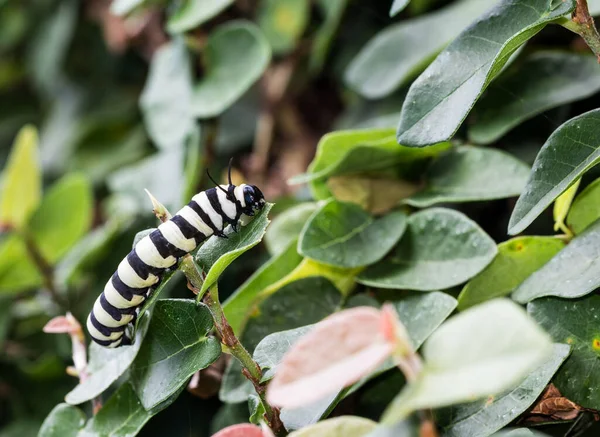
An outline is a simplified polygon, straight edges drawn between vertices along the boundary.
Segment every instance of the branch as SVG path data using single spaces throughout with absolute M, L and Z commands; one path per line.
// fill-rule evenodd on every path
M 595 25 L 594 19 L 590 16 L 587 0 L 576 0 L 577 4 L 571 20 L 566 19 L 560 22 L 564 27 L 581 36 L 600 62 L 600 35 Z

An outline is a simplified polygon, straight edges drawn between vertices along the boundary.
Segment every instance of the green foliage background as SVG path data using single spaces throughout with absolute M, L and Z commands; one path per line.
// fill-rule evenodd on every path
M 218 285 L 226 318 L 270 380 L 291 344 L 323 318 L 342 309 L 391 301 L 426 364 L 420 383 L 407 386 L 402 374 L 389 362 L 362 381 L 304 409 L 281 411 L 282 424 L 296 435 L 338 436 L 337 423 L 347 427 L 349 436 L 418 436 L 418 409 L 430 409 L 441 436 L 542 435 L 524 428 L 541 423 L 540 431 L 555 436 L 597 435 L 600 398 L 600 305 L 596 291 L 600 285 L 600 108 L 600 66 L 582 37 L 590 32 L 571 20 L 576 0 L 427 0 L 366 2 L 357 0 L 51 0 L 0 0 L 0 329 L 0 436 L 207 436 L 231 424 L 260 420 L 263 408 L 237 362 L 222 354 L 208 307 L 196 303 L 180 271 L 167 275 L 137 321 L 135 345 L 109 352 L 92 344 L 88 351 L 90 379 L 79 384 L 64 369 L 72 364 L 70 338 L 41 332 L 48 320 L 69 310 L 82 324 L 98 295 L 139 232 L 157 226 L 144 188 L 174 213 L 197 191 L 211 187 L 206 168 L 223 181 L 232 156 L 235 182 L 258 184 L 271 204 L 238 234 L 207 241 L 194 255 L 194 261 L 207 275 L 201 292 Z M 530 412 L 550 383 L 574 406 L 569 417 Z M 528 368 L 529 354 L 545 355 L 545 362 Z M 201 371 L 201 384 L 197 389 L 187 388 L 189 378 Z M 101 396 L 105 406 L 94 416 L 90 400 Z M 590 15 L 600 15 L 600 1 L 588 0 Z M 327 422 L 318 420 L 344 415 L 362 416 Z M 505 317 L 498 325 L 489 314 Z M 506 427 L 524 427 L 507 435 Z

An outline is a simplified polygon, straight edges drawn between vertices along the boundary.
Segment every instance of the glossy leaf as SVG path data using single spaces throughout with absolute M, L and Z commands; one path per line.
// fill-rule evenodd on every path
M 287 249 L 291 243 L 297 240 L 303 227 L 308 219 L 318 207 L 317 203 L 311 202 L 305 202 L 287 209 L 275 217 L 266 232 L 264 239 L 265 244 L 268 250 L 271 255 L 276 255 L 281 253 Z
M 0 194 L 0 225 L 21 228 L 25 225 L 30 216 L 38 206 L 41 200 L 41 192 L 42 178 L 39 159 L 37 130 L 32 126 L 25 126 L 19 132 L 15 140 L 5 168 L 2 174 L 2 182 Z
M 581 234 L 576 237 L 563 249 L 546 264 L 531 275 L 514 291 L 512 298 L 518 302 L 525 303 L 543 296 L 557 296 L 567 298 L 576 298 L 587 294 L 595 290 L 600 284 L 600 257 L 599 253 L 600 235 L 600 220 L 588 228 Z
M 536 52 L 492 83 L 487 92 L 475 106 L 474 111 L 476 115 L 475 122 L 469 129 L 469 140 L 479 144 L 488 144 L 497 140 L 520 123 L 552 108 L 589 97 L 600 90 L 600 72 L 595 57 L 591 55 L 549 51 L 547 52 Z
M 306 174 L 296 176 L 288 182 L 295 184 L 310 182 L 313 195 L 318 199 L 324 199 L 330 196 L 323 180 L 329 177 L 346 174 L 369 173 L 380 174 L 381 171 L 395 167 L 399 165 L 427 159 L 450 147 L 450 143 L 444 143 L 432 148 L 422 149 L 414 149 L 397 145 L 392 129 L 367 129 L 365 130 L 356 130 L 340 131 L 327 134 L 320 140 L 315 157 L 310 165 Z
M 176 39 L 162 46 L 154 53 L 150 67 L 149 74 L 140 98 L 140 103 L 147 131 L 156 146 L 163 150 L 183 147 L 185 141 L 195 124 L 191 109 L 192 81 L 191 64 L 185 43 L 180 39 Z M 201 2 L 190 2 L 200 4 L 214 4 Z
M 201 25 L 219 14 L 233 3 L 233 0 L 213 0 L 209 2 L 190 0 L 184 0 L 167 20 L 167 30 L 171 33 L 182 33 L 193 29 Z
M 582 233 L 585 229 L 596 221 L 600 216 L 600 179 L 596 179 L 583 190 L 581 192 L 575 199 L 569 211 L 567 218 L 567 224 L 576 235 Z
M 299 430 L 293 432 L 288 436 L 293 437 L 365 437 L 375 428 L 377 424 L 371 420 L 360 417 L 348 416 L 342 416 L 329 419 Z
M 508 232 L 512 235 L 522 232 L 526 228 L 561 194 L 568 188 L 588 170 L 600 161 L 600 135 L 598 135 L 597 125 L 600 120 L 600 110 L 596 109 L 583 114 L 568 121 L 555 130 L 545 143 L 537 156 L 525 190 L 518 200 L 510 219 Z
M 259 5 L 257 16 L 257 22 L 271 46 L 273 53 L 281 55 L 288 53 L 295 48 L 306 27 L 310 13 L 310 5 L 304 0 L 263 0 Z
M 472 21 L 490 7 L 489 3 L 476 0 L 462 0 L 437 11 L 390 26 L 380 32 L 362 48 L 358 55 L 351 62 L 345 73 L 345 82 L 355 91 L 368 98 L 380 98 L 390 94 L 427 66 L 431 59 L 451 41 Z M 430 29 L 437 29 L 433 33 Z
M 141 347 L 148 325 L 150 318 L 148 314 L 144 317 L 140 312 L 140 319 L 133 344 L 113 349 L 102 347 L 93 342 L 90 344 L 88 368 L 89 377 L 81 382 L 72 390 L 65 397 L 66 402 L 73 405 L 77 405 L 90 400 L 104 392 L 113 383 L 131 366 Z
M 298 248 L 299 253 L 319 262 L 340 267 L 350 268 L 370 265 L 382 259 L 398 241 L 406 229 L 406 215 L 399 211 L 393 212 L 377 219 L 371 216 L 358 206 L 350 203 L 345 203 L 332 200 L 325 204 L 314 213 L 305 224 L 299 239 Z
M 207 367 L 218 358 L 221 352 L 220 342 L 213 337 L 207 337 L 208 332 L 212 329 L 213 325 L 211 313 L 206 306 L 197 304 L 193 300 L 167 299 L 158 301 L 155 306 L 147 335 L 131 368 L 131 381 L 143 407 L 147 410 L 157 406 L 179 390 L 196 371 Z
M 532 318 L 544 328 L 552 337 L 555 341 L 569 344 L 571 348 L 571 354 L 555 376 L 553 382 L 563 396 L 583 407 L 595 409 L 600 408 L 600 394 L 597 389 L 600 384 L 600 375 L 597 371 L 599 363 L 600 340 L 597 327 L 598 313 L 600 309 L 600 296 L 592 295 L 578 300 L 567 300 L 551 297 L 536 300 L 528 304 L 527 309 Z
M 153 413 L 145 410 L 143 406 L 130 383 L 125 383 L 110 397 L 100 411 L 89 421 L 84 429 L 80 432 L 79 437 L 107 436 L 116 437 L 124 437 L 135 436 L 141 429 L 146 422 L 152 417 Z
M 358 282 L 374 287 L 425 291 L 449 288 L 463 283 L 483 270 L 495 257 L 497 250 L 495 243 L 477 224 L 461 213 L 452 210 L 440 208 L 431 208 L 409 216 L 407 229 L 392 256 L 370 267 L 358 276 Z
M 38 433 L 38 437 L 77 437 L 80 429 L 84 426 L 86 419 L 85 414 L 78 408 L 67 404 L 61 403 L 55 407 L 45 419 Z
M 488 436 L 507 425 L 519 416 L 535 402 L 569 354 L 570 346 L 563 344 L 554 344 L 553 356 L 528 376 L 520 385 L 513 389 L 496 396 L 491 396 L 484 400 L 453 406 L 435 412 L 436 422 L 443 432 L 443 437 L 460 437 L 472 435 Z
M 219 277 L 227 267 L 238 257 L 256 245 L 262 240 L 269 222 L 268 215 L 273 204 L 266 204 L 264 208 L 260 211 L 248 225 L 241 227 L 236 234 L 231 228 L 226 232 L 227 238 L 212 237 L 201 246 L 196 255 L 196 261 L 202 268 L 206 274 L 200 293 L 204 292 L 214 284 L 216 283 Z
M 493 395 L 515 387 L 533 370 L 551 357 L 553 348 L 549 336 L 530 319 L 521 307 L 506 299 L 496 299 L 468 310 L 450 319 L 434 332 L 425 343 L 422 353 L 425 365 L 414 383 L 407 385 L 389 406 L 382 419 L 384 424 L 392 424 L 407 417 L 412 412 L 420 409 L 441 407 Z
M 47 262 L 54 264 L 66 254 L 88 230 L 91 226 L 93 210 L 93 197 L 91 184 L 83 174 L 69 174 L 61 179 L 52 186 L 45 195 L 40 206 L 33 216 L 29 225 L 32 237 L 41 255 Z
M 557 3 L 546 0 L 519 1 L 502 0 L 499 4 L 478 19 L 457 37 L 412 84 L 404 103 L 398 128 L 398 143 L 412 146 L 424 146 L 445 141 L 452 137 L 465 119 L 474 104 L 491 81 L 502 69 L 511 55 L 524 43 L 545 27 L 548 23 L 569 13 L 574 9 L 575 3 L 571 0 Z
M 517 196 L 521 193 L 526 183 L 530 168 L 526 164 L 501 150 L 463 146 L 446 151 L 433 161 L 425 176 L 426 184 L 424 190 L 416 193 L 404 201 L 409 205 L 422 208 L 438 203 L 462 202 L 488 200 Z
M 537 236 L 515 237 L 498 245 L 498 253 L 490 265 L 466 284 L 458 298 L 458 306 L 461 310 L 491 299 L 508 295 L 534 272 L 541 268 L 555 256 L 559 251 L 565 247 L 565 243 L 557 238 Z
M 291 272 L 300 264 L 302 257 L 296 253 L 296 243 L 291 243 L 286 250 L 268 261 L 237 289 L 226 301 L 223 306 L 224 312 L 227 319 L 235 334 L 241 334 L 245 322 L 249 316 L 254 306 L 261 298 L 264 292 L 268 291 L 268 287 L 287 275 Z
M 206 67 L 204 78 L 195 86 L 192 103 L 194 115 L 199 118 L 211 118 L 221 114 L 244 94 L 263 73 L 270 61 L 271 51 L 268 43 L 257 26 L 247 21 L 231 21 L 219 27 L 210 35 L 203 53 L 203 62 Z

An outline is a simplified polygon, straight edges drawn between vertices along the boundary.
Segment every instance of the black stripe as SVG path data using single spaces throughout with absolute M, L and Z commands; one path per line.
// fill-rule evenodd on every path
M 207 238 L 206 236 L 201 233 L 199 233 L 194 237 L 197 246 L 203 243 Z
M 130 311 L 130 308 L 125 309 L 125 311 L 122 311 L 112 305 L 107 301 L 104 292 L 100 296 L 100 303 L 102 307 L 116 322 L 121 322 L 123 315 L 126 311 Z
M 116 341 L 119 341 L 123 339 L 124 335 L 123 336 L 116 340 L 102 340 L 92 337 L 93 341 L 94 341 L 98 344 L 105 347 L 109 346 Z M 119 346 L 120 344 L 116 345 Z
M 141 278 L 145 280 L 148 278 L 149 274 L 160 275 L 164 270 L 164 268 L 157 267 L 151 266 L 142 261 L 137 253 L 137 249 L 134 248 L 127 256 L 127 260 L 129 264 L 137 275 Z
M 197 229 L 181 216 L 176 214 L 171 220 L 179 229 L 185 238 L 190 239 L 195 237 L 199 233 L 198 229 Z
M 221 232 L 221 229 L 218 229 L 212 221 L 207 213 L 201 208 L 199 204 L 198 204 L 193 200 L 188 203 L 188 206 L 194 210 L 199 216 L 204 223 L 210 227 L 213 231 L 213 233 L 217 233 Z
M 187 252 L 184 251 L 171 244 L 162 234 L 158 228 L 150 234 L 150 238 L 152 242 L 155 246 L 160 255 L 164 258 L 166 258 L 171 255 L 177 258 L 184 256 Z
M 211 205 L 215 212 L 221 216 L 223 223 L 230 223 L 232 220 L 224 212 L 220 201 L 218 197 L 217 188 L 213 188 L 206 190 L 206 194 L 209 201 Z
M 123 331 L 125 326 L 115 327 L 109 327 L 104 325 L 98 321 L 94 313 L 94 311 L 92 311 L 90 315 L 90 320 L 93 326 L 101 333 L 106 336 L 110 336 L 111 334 L 115 332 L 119 332 Z
M 118 271 L 116 271 L 111 278 L 113 287 L 118 291 L 121 296 L 128 300 L 132 300 L 133 295 L 144 295 L 147 291 L 148 287 L 140 288 L 134 288 L 130 287 L 123 282 L 118 275 Z

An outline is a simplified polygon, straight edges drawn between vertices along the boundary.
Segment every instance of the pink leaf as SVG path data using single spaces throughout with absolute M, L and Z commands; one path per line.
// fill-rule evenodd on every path
M 369 307 L 359 307 L 335 313 L 317 324 L 315 328 L 295 343 L 285 356 L 268 388 L 267 396 L 270 403 L 281 407 L 294 408 L 306 405 L 351 384 L 368 375 L 380 365 L 391 353 L 394 346 L 393 342 L 387 340 L 383 328 L 382 314 L 379 310 Z
M 251 424 L 237 424 L 224 428 L 212 436 L 215 437 L 264 437 L 262 429 L 258 426 Z
M 64 316 L 57 316 L 50 320 L 43 328 L 43 332 L 47 333 L 60 334 L 65 333 L 69 334 L 73 331 L 73 326 L 68 318 Z

